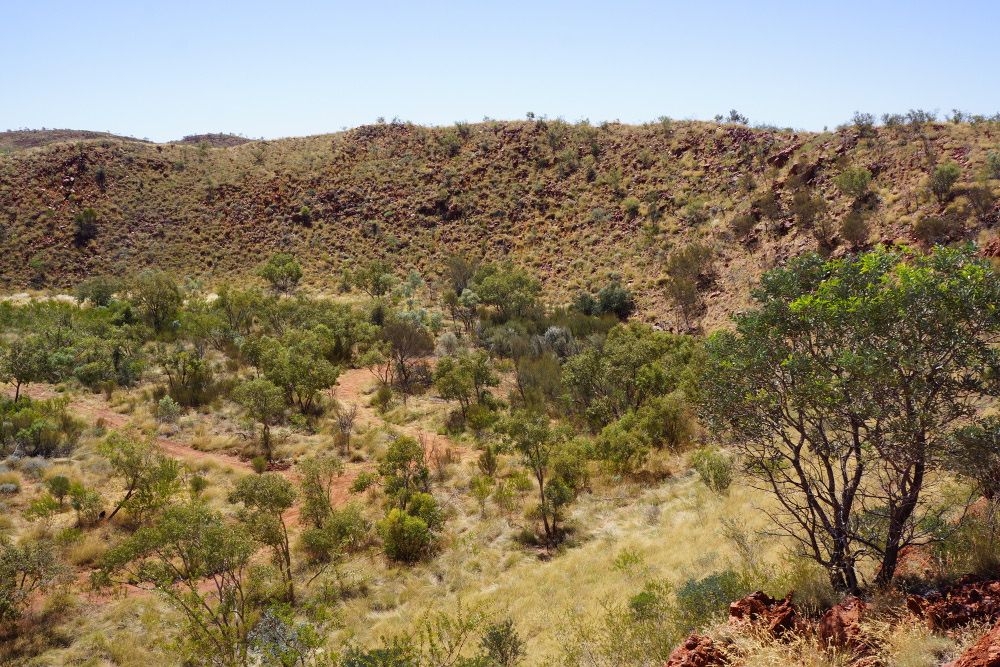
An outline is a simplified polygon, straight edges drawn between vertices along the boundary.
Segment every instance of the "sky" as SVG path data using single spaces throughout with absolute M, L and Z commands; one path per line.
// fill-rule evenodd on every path
M 426 125 L 525 118 L 527 112 L 568 120 L 647 122 L 662 117 L 709 120 L 734 108 L 755 123 L 815 131 L 847 122 L 855 111 L 880 114 L 917 109 L 993 114 L 1000 111 L 1000 76 L 997 69 L 997 31 L 1000 26 L 1000 2 L 984 0 L 947 2 L 904 1 L 690 2 L 614 0 L 603 2 L 346 2 L 177 0 L 79 1 L 0 0 L 0 130 L 42 127 L 106 131 L 162 142 L 211 131 L 270 138 L 326 133 L 394 117 Z

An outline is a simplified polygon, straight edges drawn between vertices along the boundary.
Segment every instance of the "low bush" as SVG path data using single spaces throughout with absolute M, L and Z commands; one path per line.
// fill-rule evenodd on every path
M 720 494 L 726 492 L 733 480 L 733 464 L 729 457 L 715 448 L 707 447 L 692 452 L 691 463 L 703 482 L 713 491 Z

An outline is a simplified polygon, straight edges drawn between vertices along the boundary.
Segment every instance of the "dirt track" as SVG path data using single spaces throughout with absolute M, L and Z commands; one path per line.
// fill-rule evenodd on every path
M 346 404 L 358 405 L 356 424 L 371 427 L 379 427 L 385 422 L 368 403 L 366 395 L 375 378 L 365 369 L 350 369 L 341 374 L 333 393 L 337 399 Z M 210 462 L 249 472 L 253 468 L 250 462 L 230 454 L 201 451 L 177 440 L 157 436 L 155 443 L 168 455 L 191 463 Z M 128 425 L 129 417 L 112 409 L 100 394 L 82 394 L 71 397 L 69 409 L 92 424 L 102 419 L 108 428 L 120 428 Z M 449 438 L 418 427 L 406 425 L 393 425 L 394 429 L 404 435 L 416 438 L 424 444 L 426 455 L 430 461 L 435 454 L 449 450 L 453 457 L 461 459 L 469 453 L 467 448 L 459 447 Z M 331 497 L 335 505 L 345 504 L 351 499 L 350 486 L 361 471 L 371 469 L 371 463 L 344 463 L 344 475 L 336 479 L 331 490 Z M 20 390 L 37 401 L 62 395 L 51 385 L 33 384 Z M 275 470 L 292 481 L 298 481 L 298 476 L 293 469 Z

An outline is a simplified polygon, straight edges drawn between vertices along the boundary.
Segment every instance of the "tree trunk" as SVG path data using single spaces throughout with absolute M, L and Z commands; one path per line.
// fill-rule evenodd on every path
M 907 524 L 916 508 L 925 470 L 925 460 L 921 455 L 914 464 L 912 481 L 898 506 L 890 512 L 888 533 L 881 566 L 874 582 L 880 588 L 886 587 L 891 583 L 898 565 L 900 553 L 904 545 L 902 544 L 903 534 Z

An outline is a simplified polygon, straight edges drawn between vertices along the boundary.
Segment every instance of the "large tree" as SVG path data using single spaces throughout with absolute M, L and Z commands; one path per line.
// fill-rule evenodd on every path
M 930 255 L 911 257 L 883 250 L 829 262 L 810 254 L 765 275 L 753 295 L 758 307 L 735 316 L 736 331 L 715 333 L 706 345 L 709 356 L 704 379 L 703 408 L 714 427 L 731 435 L 733 444 L 743 455 L 751 483 L 775 495 L 774 530 L 796 540 L 803 553 L 827 568 L 832 584 L 842 590 L 859 589 L 858 564 L 872 558 L 879 564 L 876 585 L 891 582 L 903 547 L 932 539 L 928 531 L 944 511 L 927 491 L 937 479 L 952 431 L 980 422 L 984 396 L 997 396 L 1000 361 L 995 344 L 1000 333 L 1000 282 L 990 266 L 969 250 L 939 249 Z
M 156 522 L 144 527 L 101 556 L 98 570 L 92 574 L 92 583 L 98 588 L 129 585 L 158 592 L 182 612 L 186 631 L 183 644 L 187 665 L 248 665 L 248 635 L 260 616 L 258 605 L 263 595 L 264 578 L 253 573 L 252 559 L 257 550 L 249 533 L 243 526 L 227 523 L 219 513 L 197 501 L 188 504 L 170 505 Z

